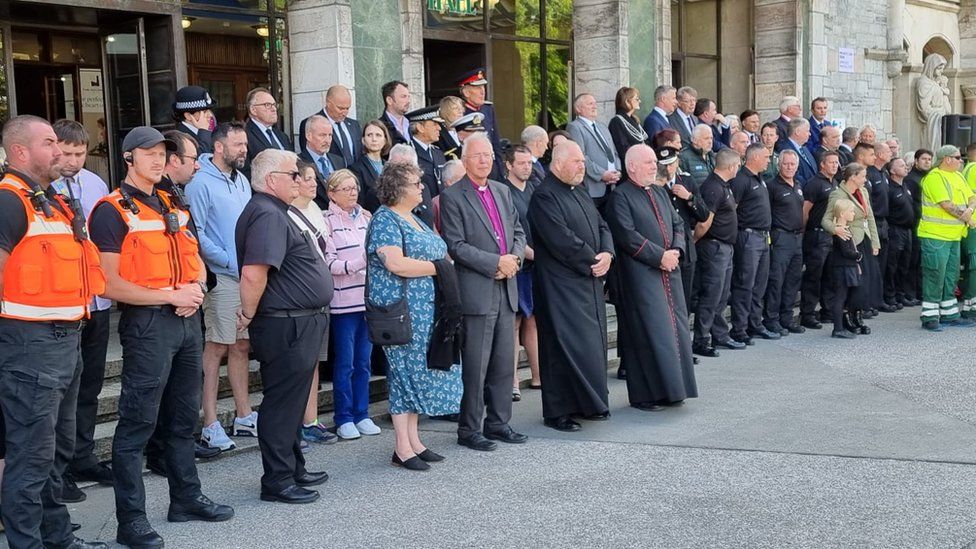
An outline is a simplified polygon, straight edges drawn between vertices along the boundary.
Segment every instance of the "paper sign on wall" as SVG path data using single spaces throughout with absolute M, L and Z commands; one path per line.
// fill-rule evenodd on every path
M 855 50 L 852 48 L 842 48 L 844 47 L 838 49 L 838 71 L 844 73 L 853 73 L 855 70 Z
M 82 112 L 91 113 L 104 113 L 103 79 L 101 69 L 84 69 L 79 69 L 80 91 L 82 107 Z

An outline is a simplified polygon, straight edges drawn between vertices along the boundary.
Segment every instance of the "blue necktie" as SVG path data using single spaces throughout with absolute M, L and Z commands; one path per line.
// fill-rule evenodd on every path
M 266 129 L 266 133 L 269 139 L 271 146 L 280 150 L 283 149 L 282 144 L 278 141 L 271 128 Z
M 319 158 L 319 162 L 320 170 L 324 178 L 327 178 L 333 171 L 330 164 L 327 159 L 324 155 Z

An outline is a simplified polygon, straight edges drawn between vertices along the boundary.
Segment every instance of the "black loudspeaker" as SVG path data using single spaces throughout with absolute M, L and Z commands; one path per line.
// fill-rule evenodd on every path
M 942 142 L 945 144 L 951 144 L 965 151 L 969 144 L 976 142 L 976 133 L 973 128 L 976 117 L 971 115 L 959 114 L 951 114 L 943 117 L 942 122 Z

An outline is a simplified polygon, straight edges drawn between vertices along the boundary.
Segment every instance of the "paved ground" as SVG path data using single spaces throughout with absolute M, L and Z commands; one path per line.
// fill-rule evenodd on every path
M 852 342 L 831 340 L 826 330 L 785 338 L 703 361 L 697 372 L 702 396 L 683 407 L 655 414 L 628 408 L 625 383 L 611 379 L 612 420 L 586 424 L 580 433 L 563 434 L 541 426 L 539 393 L 527 390 L 512 425 L 531 436 L 529 444 L 481 454 L 457 446 L 449 424 L 425 423 L 427 445 L 449 458 L 425 474 L 391 468 L 392 433 L 388 428 L 381 436 L 314 449 L 307 455 L 312 469 L 327 469 L 332 476 L 319 503 L 302 507 L 258 501 L 259 453 L 247 452 L 199 466 L 205 490 L 213 499 L 236 506 L 236 519 L 222 524 L 170 524 L 165 521 L 167 490 L 164 479 L 147 475 L 150 519 L 172 548 L 359 547 L 832 547 L 976 548 L 976 377 L 973 373 L 976 330 L 950 330 L 938 335 L 920 331 L 915 309 L 870 321 L 875 333 Z M 114 540 L 115 526 L 111 488 L 87 488 L 88 500 L 71 508 L 84 538 Z

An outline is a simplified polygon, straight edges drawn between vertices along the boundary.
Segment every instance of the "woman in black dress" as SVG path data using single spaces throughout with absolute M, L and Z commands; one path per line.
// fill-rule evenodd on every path
M 348 168 L 355 174 L 360 183 L 359 204 L 370 213 L 374 213 L 381 205 L 376 193 L 376 182 L 381 172 L 386 158 L 392 145 L 389 132 L 384 123 L 378 120 L 372 120 L 364 125 L 362 138 L 363 148 L 363 155 Z
M 643 143 L 651 144 L 648 140 L 648 135 L 635 115 L 640 106 L 640 93 L 638 89 L 624 86 L 617 91 L 615 102 L 616 114 L 610 121 L 608 126 L 617 154 L 621 161 L 623 177 L 626 177 L 625 159 L 627 150 L 633 145 Z

